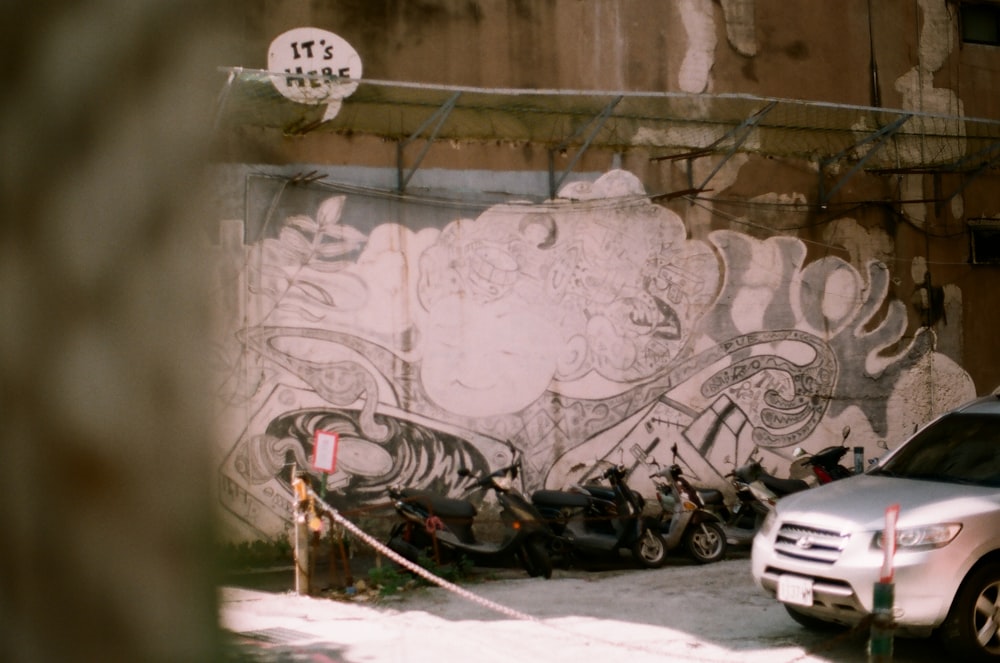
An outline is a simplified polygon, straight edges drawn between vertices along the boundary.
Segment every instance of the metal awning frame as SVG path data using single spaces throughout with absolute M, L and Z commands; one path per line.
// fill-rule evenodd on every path
M 456 91 L 436 110 L 406 139 L 397 143 L 397 188 L 400 193 L 404 192 L 407 184 L 419 167 L 448 117 L 454 108 L 462 93 L 461 91 Z M 417 157 L 415 163 L 408 173 L 404 173 L 404 150 L 437 120 L 433 130 L 425 140 L 424 146 Z
M 652 157 L 649 161 L 678 160 L 686 160 L 688 188 L 681 192 L 675 192 L 661 196 L 668 199 L 679 196 L 696 194 L 705 191 L 707 186 L 722 167 L 735 155 L 754 129 L 767 114 L 777 105 L 777 101 L 771 101 L 706 147 L 700 149 L 673 155 Z M 734 137 L 738 136 L 729 149 L 711 172 L 699 186 L 694 186 L 693 175 L 693 159 L 716 154 L 718 147 Z
M 824 206 L 859 171 L 881 174 L 896 172 L 943 174 L 960 170 L 964 179 L 947 201 L 960 194 L 969 184 L 1000 163 L 1000 120 L 995 119 L 736 94 L 689 94 L 669 92 L 480 88 L 332 77 L 355 88 L 348 98 L 335 91 L 338 113 L 330 115 L 324 103 L 303 104 L 283 97 L 272 83 L 277 72 L 220 67 L 224 77 L 216 103 L 214 126 L 219 131 L 240 127 L 274 128 L 295 136 L 314 131 L 380 137 L 397 143 L 397 190 L 403 192 L 436 141 L 498 141 L 544 145 L 549 154 L 549 194 L 554 196 L 589 149 L 611 149 L 616 155 L 632 149 L 658 151 L 679 150 L 679 155 L 651 157 L 650 161 L 687 159 L 689 191 L 704 190 L 738 151 L 807 159 L 819 166 L 819 203 Z M 894 141 L 962 141 L 953 150 L 979 150 L 950 164 L 935 160 L 913 160 L 895 169 L 873 167 L 873 157 Z M 720 160 L 697 187 L 693 181 L 693 160 L 710 155 Z M 572 148 L 576 150 L 565 169 L 556 170 L 556 155 Z M 406 163 L 406 150 L 421 139 L 425 143 L 410 165 Z M 843 165 L 836 182 L 829 183 L 835 164 Z M 882 127 L 872 132 L 863 127 Z
M 564 182 L 579 160 L 588 149 L 598 133 L 604 126 L 614 109 L 622 99 L 623 95 L 618 95 L 602 109 L 600 113 L 592 118 L 575 132 L 555 147 L 548 150 L 549 192 L 549 197 L 554 198 Z M 578 149 L 561 175 L 557 178 L 555 174 L 555 155 L 565 150 L 590 127 L 590 131 L 583 143 Z
M 819 179 L 818 186 L 820 207 L 825 207 L 836 192 L 860 170 L 880 150 L 884 147 L 888 139 L 898 132 L 907 121 L 913 117 L 910 113 L 901 116 L 894 121 L 884 126 L 853 145 L 830 157 L 820 160 L 819 165 Z M 825 185 L 825 170 L 832 164 L 853 153 L 858 149 L 871 143 L 872 144 L 868 151 L 828 190 Z
M 730 138 L 738 136 L 728 151 L 701 184 L 694 188 L 700 191 L 704 191 L 709 183 L 724 165 L 735 155 L 754 129 L 769 112 L 777 105 L 777 101 L 772 101 L 739 124 L 710 146 L 709 152 Z M 692 158 L 687 160 L 689 184 L 693 185 Z

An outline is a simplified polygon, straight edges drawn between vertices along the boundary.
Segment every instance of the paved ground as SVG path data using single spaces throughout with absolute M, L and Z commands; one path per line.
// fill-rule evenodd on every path
M 520 570 L 480 570 L 460 586 L 480 599 L 471 599 L 437 587 L 420 588 L 373 602 L 296 596 L 287 580 L 283 590 L 274 578 L 269 591 L 227 585 L 220 590 L 222 626 L 231 634 L 229 651 L 233 661 L 335 661 L 349 663 L 406 663 L 472 661 L 479 663 L 613 661 L 640 663 L 665 661 L 775 663 L 867 661 L 867 633 L 810 633 L 789 619 L 780 605 L 760 593 L 753 585 L 745 554 L 714 564 L 700 567 L 679 558 L 660 570 L 615 569 L 595 571 L 557 570 L 549 580 L 527 578 Z M 900 663 L 927 663 L 949 659 L 933 640 L 895 640 L 894 660 Z M 497 611 L 500 605 L 514 613 Z

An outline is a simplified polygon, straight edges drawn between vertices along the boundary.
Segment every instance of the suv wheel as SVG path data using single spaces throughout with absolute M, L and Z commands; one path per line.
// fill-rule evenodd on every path
M 1000 661 L 1000 564 L 993 563 L 975 570 L 963 583 L 957 594 L 948 616 L 939 631 L 943 643 L 951 650 L 961 655 L 963 661 Z

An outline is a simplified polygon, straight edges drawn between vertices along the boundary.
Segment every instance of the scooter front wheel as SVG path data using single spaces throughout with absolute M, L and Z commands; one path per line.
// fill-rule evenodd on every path
M 662 536 L 653 530 L 646 528 L 632 547 L 632 552 L 633 556 L 639 564 L 646 568 L 659 568 L 665 564 L 668 552 L 666 543 Z
M 726 553 L 727 543 L 725 531 L 719 523 L 712 521 L 705 521 L 691 526 L 685 536 L 685 545 L 688 551 L 695 561 L 701 564 L 711 563 L 722 559 Z
M 534 536 L 525 540 L 517 556 L 522 565 L 531 577 L 539 577 L 550 578 L 553 570 L 551 559 L 541 537 Z

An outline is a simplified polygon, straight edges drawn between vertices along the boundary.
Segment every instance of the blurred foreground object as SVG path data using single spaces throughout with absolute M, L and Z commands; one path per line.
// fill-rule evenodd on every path
M 0 227 L 0 374 L 3 384 L 0 473 L 5 501 L 0 517 L 0 661 L 209 661 L 217 658 L 217 625 L 209 484 L 211 402 L 200 374 L 208 325 L 198 249 L 206 216 L 198 210 L 197 184 L 211 129 L 219 34 L 200 2 L 7 2 L 0 11 L 4 103 L 0 109 L 2 216 Z

